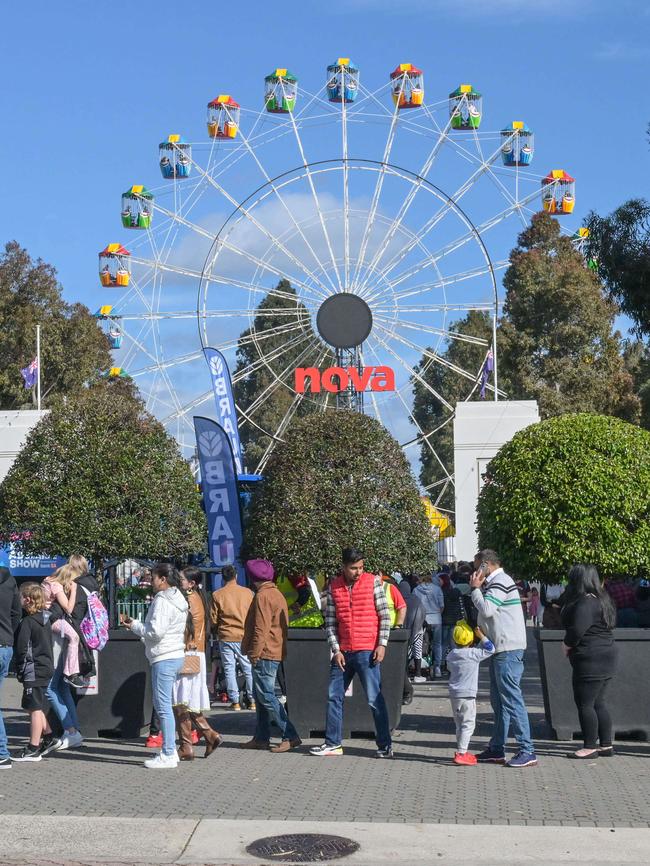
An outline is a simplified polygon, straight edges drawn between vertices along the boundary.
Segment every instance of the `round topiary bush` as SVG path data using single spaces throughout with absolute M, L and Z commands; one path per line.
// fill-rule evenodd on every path
M 498 550 L 508 568 L 519 577 L 557 583 L 565 578 L 569 567 L 578 561 L 595 564 L 602 576 L 647 574 L 650 570 L 650 432 L 612 417 L 578 414 L 549 419 L 517 433 L 488 465 L 478 507 L 479 539 L 481 546 Z
M 265 469 L 263 482 L 253 496 L 245 547 L 246 555 L 271 559 L 280 574 L 289 575 L 312 571 L 334 574 L 340 566 L 341 548 L 357 544 L 364 552 L 367 569 L 416 571 L 434 568 L 436 560 L 432 533 L 416 484 L 402 449 L 381 424 L 365 415 L 348 411 L 331 411 L 312 415 L 293 421 L 284 441 L 276 447 Z

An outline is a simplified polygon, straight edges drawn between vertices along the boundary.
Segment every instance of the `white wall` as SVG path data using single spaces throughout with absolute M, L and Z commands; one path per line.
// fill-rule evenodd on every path
M 32 410 L 4 411 L 0 410 L 0 484 L 6 475 L 23 445 L 28 433 L 37 422 L 47 414 L 47 410 Z
M 456 529 L 456 555 L 459 560 L 471 560 L 477 551 L 476 510 L 478 497 L 482 484 L 481 476 L 491 458 L 519 431 L 540 420 L 536 401 L 482 401 L 457 403 L 454 421 L 454 462 Z

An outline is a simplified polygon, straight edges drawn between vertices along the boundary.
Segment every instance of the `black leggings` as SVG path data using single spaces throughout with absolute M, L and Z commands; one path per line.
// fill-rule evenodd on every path
M 612 721 L 605 702 L 605 696 L 610 679 L 581 679 L 574 674 L 573 679 L 574 699 L 577 707 L 584 741 L 584 748 L 589 749 L 597 748 L 599 740 L 601 748 L 612 746 Z

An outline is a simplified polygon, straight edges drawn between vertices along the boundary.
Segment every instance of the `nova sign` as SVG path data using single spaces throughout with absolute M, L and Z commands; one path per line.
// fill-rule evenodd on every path
M 295 373 L 295 392 L 304 393 L 308 390 L 312 393 L 318 393 L 323 389 L 329 392 L 334 393 L 345 391 L 351 384 L 355 392 L 361 392 L 368 390 L 379 392 L 395 391 L 395 380 L 394 371 L 388 366 L 365 367 L 360 370 L 354 367 L 345 367 L 333 366 L 321 372 L 316 367 L 296 368 Z

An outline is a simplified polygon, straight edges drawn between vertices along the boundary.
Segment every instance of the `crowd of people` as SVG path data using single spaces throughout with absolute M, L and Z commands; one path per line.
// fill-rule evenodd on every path
M 156 563 L 151 570 L 152 599 L 144 622 L 123 614 L 120 622 L 142 640 L 150 667 L 156 730 L 147 744 L 160 746 L 159 753 L 143 762 L 148 769 L 174 768 L 182 761 L 191 761 L 200 738 L 204 739 L 207 759 L 224 739 L 205 718 L 210 709 L 207 656 L 211 635 L 216 642 L 232 709 L 239 711 L 244 703 L 256 713 L 255 734 L 240 748 L 284 753 L 303 745 L 279 690 L 290 620 L 311 604 L 322 621 L 331 653 L 324 742 L 308 751 L 313 756 L 331 757 L 343 755 L 342 735 L 345 694 L 357 676 L 374 718 L 377 759 L 394 757 L 388 711 L 382 690 L 381 670 L 393 627 L 407 630 L 409 666 L 405 672 L 405 701 L 411 684 L 424 682 L 423 667 L 434 680 L 446 676 L 456 734 L 455 764 L 495 763 L 521 769 L 538 764 L 522 689 L 526 644 L 526 615 L 539 622 L 542 602 L 565 629 L 563 648 L 572 669 L 574 697 L 583 734 L 583 747 L 567 755 L 575 760 L 612 756 L 612 723 L 607 707 L 607 689 L 616 669 L 616 648 L 613 636 L 619 610 L 591 565 L 575 565 L 561 591 L 525 587 L 506 573 L 495 550 L 482 550 L 471 563 L 430 576 L 377 575 L 366 571 L 363 551 L 349 546 L 342 551 L 340 572 L 327 582 L 319 599 L 307 590 L 291 612 L 279 587 L 273 566 L 268 560 L 249 560 L 245 565 L 249 587 L 239 585 L 234 566 L 223 568 L 223 586 L 208 597 L 200 569 L 191 566 L 180 571 L 170 563 Z M 23 690 L 22 707 L 30 716 L 30 738 L 18 753 L 10 754 L 0 713 L 0 768 L 10 768 L 13 762 L 37 761 L 54 751 L 83 745 L 73 692 L 86 679 L 83 622 L 89 611 L 89 597 L 99 589 L 84 557 L 76 556 L 42 584 L 27 582 L 18 588 L 8 569 L 0 569 L 0 686 L 13 659 Z M 483 661 L 489 664 L 493 735 L 479 755 L 469 752 L 475 726 L 479 668 Z M 506 749 L 510 735 L 515 739 L 516 753 L 508 759 Z M 279 742 L 271 744 L 273 727 L 279 732 Z M 53 732 L 52 721 L 58 720 L 61 733 Z

